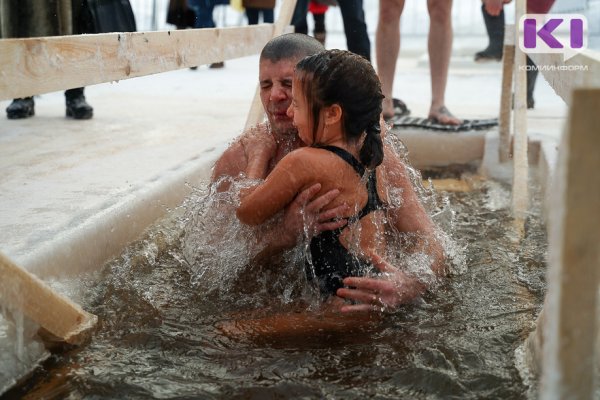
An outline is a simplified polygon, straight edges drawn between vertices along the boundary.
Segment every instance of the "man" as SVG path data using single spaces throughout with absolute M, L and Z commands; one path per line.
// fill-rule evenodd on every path
M 432 89 L 432 99 L 428 117 L 441 124 L 459 125 L 462 121 L 451 114 L 445 105 L 445 95 L 452 45 L 451 0 L 428 0 L 427 3 L 430 20 L 428 40 L 428 48 Z M 395 70 L 400 48 L 400 18 L 403 11 L 405 0 L 380 0 L 379 18 L 376 33 L 376 45 L 377 71 L 382 83 L 382 90 L 385 97 L 383 104 L 383 115 L 386 119 L 394 117 L 394 102 L 392 96 Z
M 287 34 L 272 39 L 261 52 L 259 64 L 259 78 L 261 99 L 269 124 L 263 124 L 242 134 L 238 140 L 231 145 L 217 161 L 213 171 L 212 182 L 221 182 L 220 190 L 229 190 L 229 183 L 223 181 L 224 176 L 234 179 L 250 168 L 262 168 L 265 177 L 285 155 L 303 145 L 287 112 L 292 100 L 291 90 L 295 64 L 304 57 L 322 51 L 323 47 L 316 39 L 302 34 Z M 344 226 L 346 221 L 333 219 L 341 214 L 345 206 L 321 212 L 340 192 L 333 190 L 319 197 L 313 198 L 320 191 L 320 183 L 302 191 L 286 209 L 282 223 L 275 226 L 261 238 L 265 246 L 259 258 L 265 259 L 297 245 L 304 231 L 304 224 L 309 223 L 310 232 L 314 234 Z M 396 268 L 374 254 L 371 261 L 383 274 L 380 278 L 362 277 L 351 277 L 343 280 L 347 288 L 339 289 L 336 295 L 360 303 L 341 306 L 342 312 L 379 310 L 412 301 L 426 289 L 425 285 Z M 435 227 L 416 196 L 403 164 L 390 149 L 386 149 L 383 167 L 388 171 L 388 179 L 402 193 L 401 206 L 389 212 L 401 213 L 404 222 L 401 231 L 414 234 L 420 238 L 414 246 L 415 251 L 421 251 L 431 256 L 433 271 L 439 275 L 443 274 L 443 251 L 433 235 Z

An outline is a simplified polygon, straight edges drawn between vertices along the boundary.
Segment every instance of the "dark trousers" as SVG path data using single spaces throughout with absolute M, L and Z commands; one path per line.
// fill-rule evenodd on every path
M 314 24 L 314 33 L 326 33 L 325 22 L 325 13 L 321 14 L 313 14 Z M 298 33 L 308 34 L 308 28 L 307 19 L 305 18 L 298 22 L 295 26 L 295 32 Z
M 259 23 L 259 14 L 262 13 L 263 23 L 274 23 L 274 10 L 269 8 L 246 8 L 246 15 L 248 19 L 248 25 L 255 25 Z
M 342 15 L 348 50 L 360 55 L 370 61 L 370 41 L 368 36 L 364 13 L 362 0 L 338 0 L 338 4 Z M 297 0 L 296 7 L 292 19 L 292 23 L 295 27 L 305 21 L 308 10 L 308 6 L 309 0 Z
M 213 12 L 215 4 L 211 1 L 205 0 L 188 0 L 188 7 L 194 11 L 196 18 L 194 28 L 215 28 L 216 25 L 213 19 Z

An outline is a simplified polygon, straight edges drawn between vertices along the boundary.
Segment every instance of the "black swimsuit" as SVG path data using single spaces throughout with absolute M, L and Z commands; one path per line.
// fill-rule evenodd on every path
M 310 247 L 312 266 L 307 262 L 306 271 L 308 278 L 312 280 L 316 276 L 322 294 L 335 294 L 338 288 L 343 287 L 343 278 L 351 276 L 360 276 L 374 269 L 371 265 L 351 254 L 339 241 L 339 237 L 345 226 L 335 230 L 322 232 L 311 240 Z M 354 216 L 348 218 L 348 225 L 356 222 L 371 212 L 383 209 L 385 204 L 380 200 L 377 191 L 376 172 L 374 170 L 369 172 L 367 184 L 368 201 L 362 210 Z M 353 167 L 357 174 L 362 177 L 365 172 L 365 167 L 352 155 L 342 148 L 331 146 L 318 147 L 333 152 Z

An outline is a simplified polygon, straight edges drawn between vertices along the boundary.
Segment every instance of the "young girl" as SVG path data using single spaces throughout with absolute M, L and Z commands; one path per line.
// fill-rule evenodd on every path
M 304 58 L 296 67 L 292 88 L 293 100 L 288 112 L 298 130 L 298 135 L 306 145 L 286 155 L 261 184 L 242 192 L 237 216 L 244 224 L 259 225 L 283 209 L 303 190 L 317 183 L 321 184 L 321 194 L 337 188 L 340 194 L 327 208 L 334 208 L 346 203 L 346 213 L 340 217 L 347 218 L 347 226 L 331 231 L 322 232 L 310 240 L 310 258 L 307 262 L 308 279 L 317 279 L 321 292 L 325 295 L 334 295 L 343 285 L 342 279 L 349 276 L 359 276 L 373 270 L 368 260 L 375 254 L 382 254 L 383 246 L 384 191 L 383 176 L 375 169 L 383 160 L 383 146 L 380 134 L 380 119 L 383 98 L 379 80 L 370 63 L 365 59 L 348 51 L 329 50 Z M 247 171 L 248 178 L 256 178 L 264 175 L 262 168 L 250 165 Z

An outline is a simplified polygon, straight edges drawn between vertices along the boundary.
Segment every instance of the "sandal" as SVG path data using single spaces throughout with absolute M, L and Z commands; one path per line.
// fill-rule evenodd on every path
M 470 120 L 466 119 L 462 120 L 462 124 L 458 125 L 446 125 L 429 118 L 422 118 L 405 116 L 397 119 L 394 122 L 394 129 L 405 127 L 418 128 L 446 132 L 457 132 L 489 129 L 498 125 L 498 118 L 484 119 L 476 119 Z
M 393 103 L 393 115 L 388 117 L 384 117 L 385 122 L 391 122 L 396 119 L 410 115 L 410 111 L 402 100 L 395 98 L 392 99 Z

